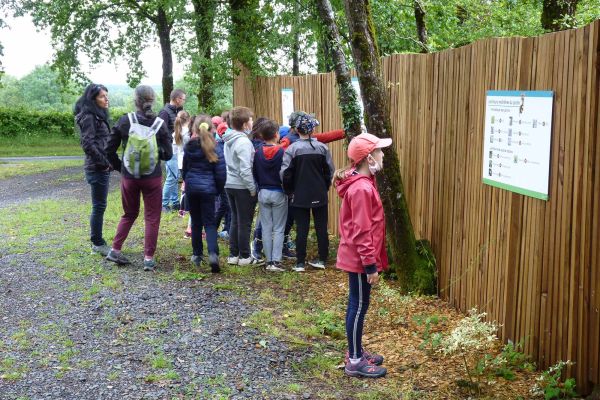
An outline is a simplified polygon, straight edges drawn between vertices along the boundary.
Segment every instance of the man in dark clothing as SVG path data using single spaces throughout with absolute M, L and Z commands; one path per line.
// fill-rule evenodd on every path
M 179 210 L 179 192 L 178 187 L 179 173 L 176 150 L 173 148 L 173 157 L 165 163 L 166 169 L 166 177 L 163 189 L 162 198 L 162 205 L 163 211 Z M 175 121 L 179 112 L 183 110 L 183 106 L 186 100 L 186 95 L 184 91 L 180 89 L 176 89 L 171 92 L 170 99 L 170 103 L 166 104 L 159 113 L 158 116 L 165 121 L 166 126 L 169 133 L 172 137 L 174 131 Z

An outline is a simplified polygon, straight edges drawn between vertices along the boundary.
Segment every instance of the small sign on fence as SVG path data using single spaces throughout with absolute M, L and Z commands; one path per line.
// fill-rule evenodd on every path
M 282 110 L 282 125 L 288 125 L 289 119 L 290 114 L 294 111 L 294 90 L 291 88 L 282 88 L 281 92 Z
M 489 185 L 543 200 L 548 200 L 553 104 L 553 91 L 487 91 L 486 103 L 483 163 L 483 182 Z

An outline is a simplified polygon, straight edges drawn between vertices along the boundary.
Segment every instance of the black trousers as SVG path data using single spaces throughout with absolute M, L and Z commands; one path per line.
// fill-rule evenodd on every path
M 257 196 L 252 197 L 248 189 L 233 189 L 226 189 L 231 210 L 231 220 L 229 245 L 231 257 L 247 258 L 250 257 L 250 238 L 252 223 L 257 202 Z
M 296 247 L 297 263 L 304 263 L 306 260 L 306 255 L 307 241 L 310 225 L 310 215 L 312 209 L 313 220 L 317 238 L 319 259 L 321 261 L 326 262 L 328 258 L 329 248 L 329 241 L 327 228 L 328 220 L 328 205 L 315 208 L 306 208 L 292 207 L 296 224 Z

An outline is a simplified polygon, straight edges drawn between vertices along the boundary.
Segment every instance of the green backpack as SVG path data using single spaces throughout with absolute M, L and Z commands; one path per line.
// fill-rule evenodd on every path
M 158 116 L 150 127 L 140 124 L 135 113 L 128 113 L 130 124 L 129 137 L 123 153 L 123 163 L 127 171 L 137 179 L 144 175 L 151 174 L 155 169 L 159 161 L 159 154 L 156 135 L 164 121 Z

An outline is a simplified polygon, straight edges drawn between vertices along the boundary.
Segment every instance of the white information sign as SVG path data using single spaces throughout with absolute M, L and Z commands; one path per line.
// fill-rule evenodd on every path
M 292 88 L 284 88 L 281 90 L 282 112 L 282 125 L 288 125 L 289 121 L 289 116 L 294 110 L 294 92 Z
M 487 91 L 486 102 L 483 164 L 483 182 L 489 185 L 543 200 L 548 200 L 553 102 L 553 91 Z

